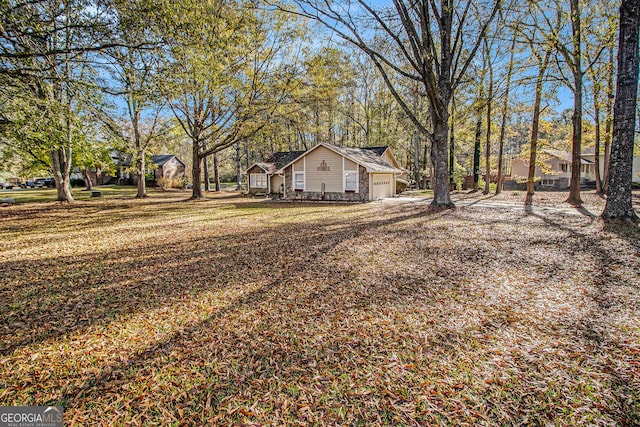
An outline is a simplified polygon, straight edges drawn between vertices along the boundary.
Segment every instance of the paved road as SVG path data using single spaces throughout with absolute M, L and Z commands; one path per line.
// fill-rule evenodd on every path
M 585 208 L 559 207 L 549 206 L 540 206 L 536 205 L 530 206 L 526 206 L 522 203 L 513 203 L 500 201 L 469 199 L 458 199 L 451 197 L 457 207 L 478 208 L 490 208 L 533 213 L 538 214 L 550 214 L 577 215 L 595 218 L 601 213 L 592 211 Z M 399 197 L 383 199 L 381 203 L 394 204 L 402 204 L 406 203 L 410 204 L 419 203 L 427 204 L 431 203 L 432 198 L 424 197 Z

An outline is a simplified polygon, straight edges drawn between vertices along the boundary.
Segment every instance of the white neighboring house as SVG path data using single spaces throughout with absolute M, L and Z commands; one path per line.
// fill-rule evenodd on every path
M 544 167 L 536 166 L 535 172 L 535 176 L 539 181 L 539 186 L 551 188 L 569 188 L 572 170 L 572 153 L 553 149 L 543 149 L 539 151 L 545 155 Z M 595 169 L 595 151 L 586 149 L 581 156 L 580 173 L 581 183 L 595 181 L 596 176 Z M 511 177 L 515 180 L 525 180 L 528 175 L 529 164 L 528 159 L 517 158 L 512 160 L 512 168 Z M 603 176 L 604 172 L 604 155 L 600 153 L 600 175 Z

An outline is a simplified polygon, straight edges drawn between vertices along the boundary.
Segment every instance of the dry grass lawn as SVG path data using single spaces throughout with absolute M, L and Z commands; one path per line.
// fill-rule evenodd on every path
M 281 204 L 237 197 L 218 198 L 200 202 L 184 201 L 185 194 L 173 193 L 144 200 L 109 200 L 80 202 L 71 206 L 37 204 L 0 208 L 0 405 L 64 405 L 66 425 L 292 425 L 640 425 L 640 232 L 629 228 L 609 228 L 587 216 L 470 207 L 449 211 L 432 211 L 424 204 Z M 502 199 L 521 200 L 514 194 L 504 194 Z

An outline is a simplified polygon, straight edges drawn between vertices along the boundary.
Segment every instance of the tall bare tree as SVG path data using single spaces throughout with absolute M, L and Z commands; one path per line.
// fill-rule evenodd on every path
M 550 14 L 540 13 L 538 4 L 534 2 L 529 2 L 527 14 L 523 20 L 518 26 L 518 37 L 520 42 L 524 44 L 531 54 L 533 65 L 536 70 L 535 77 L 534 100 L 530 134 L 529 153 L 529 165 L 527 177 L 527 194 L 526 203 L 530 204 L 535 193 L 535 172 L 536 168 L 540 122 L 544 87 L 547 80 L 550 63 L 556 46 L 555 41 L 550 40 L 549 33 L 558 35 L 563 22 L 561 13 Z
M 613 10 L 613 3 L 609 1 L 596 1 L 587 12 L 587 22 L 585 26 L 585 57 L 588 63 L 592 64 L 586 74 L 591 82 L 590 87 L 592 94 L 593 118 L 595 129 L 595 170 L 596 192 L 601 195 L 606 194 L 606 185 L 610 155 L 611 121 L 614 93 L 615 64 L 614 57 L 616 34 L 618 26 L 618 20 L 617 11 Z M 601 161 L 600 151 L 604 151 L 604 161 Z M 596 60 L 596 55 L 600 55 L 600 59 Z
M 107 63 L 106 67 L 110 77 L 105 91 L 116 98 L 116 105 L 124 104 L 124 113 L 112 112 L 103 115 L 103 122 L 112 135 L 117 139 L 116 148 L 131 155 L 135 173 L 138 177 L 136 198 L 143 198 L 147 196 L 145 175 L 147 170 L 146 160 L 153 145 L 170 127 L 167 120 L 162 117 L 163 110 L 166 106 L 158 89 L 158 69 L 161 41 L 158 34 L 151 31 L 148 22 L 150 18 L 143 2 L 125 1 L 116 3 L 115 12 L 118 16 L 113 35 L 114 40 L 120 41 L 119 45 L 103 50 Z M 137 45 L 136 40 L 146 40 L 144 47 Z
M 602 218 L 609 221 L 614 220 L 639 223 L 640 219 L 633 208 L 632 203 L 632 169 L 638 85 L 639 59 L 640 0 L 623 0 L 620 9 L 620 24 L 618 48 L 618 74 L 614 107 L 613 138 L 611 154 L 610 179 L 609 193 Z
M 483 194 L 489 194 L 490 190 L 491 170 L 491 148 L 492 126 L 492 111 L 494 92 L 494 79 L 492 50 L 487 37 L 484 37 L 484 45 L 486 50 L 485 55 L 485 63 L 487 67 L 487 77 L 488 79 L 486 101 L 486 119 L 487 123 L 486 132 L 485 155 L 485 185 Z
M 511 43 L 509 49 L 509 61 L 505 81 L 505 85 L 501 115 L 501 121 L 499 134 L 498 151 L 498 169 L 497 182 L 495 194 L 499 194 L 502 192 L 503 180 L 503 169 L 504 147 L 505 133 L 506 135 L 507 115 L 509 106 L 511 85 L 514 70 L 516 47 L 518 32 L 518 26 L 517 22 L 513 32 Z
M 566 201 L 575 206 L 580 206 L 582 202 L 580 192 L 581 159 L 583 126 L 583 100 L 585 88 L 584 81 L 585 75 L 604 50 L 604 46 L 594 55 L 591 63 L 586 63 L 586 56 L 584 52 L 583 19 L 580 0 L 569 0 L 569 9 L 567 13 L 565 2 L 560 0 L 552 0 L 551 5 L 545 3 L 533 2 L 537 10 L 537 14 L 542 18 L 539 22 L 545 22 L 539 28 L 540 32 L 555 49 L 556 53 L 556 60 L 560 79 L 572 92 L 574 97 L 573 114 L 571 118 L 572 126 L 571 174 L 569 195 Z M 550 16 L 556 15 L 556 22 L 568 16 L 567 26 L 557 27 Z

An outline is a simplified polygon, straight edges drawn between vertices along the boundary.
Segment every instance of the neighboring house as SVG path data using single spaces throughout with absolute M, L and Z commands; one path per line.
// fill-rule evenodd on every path
M 636 156 L 633 161 L 633 173 L 632 182 L 640 184 L 640 156 Z
M 152 164 L 157 167 L 151 171 L 151 173 L 156 181 L 160 179 L 167 179 L 176 180 L 180 179 L 184 176 L 186 165 L 174 155 L 167 154 L 169 155 L 152 155 L 151 160 Z
M 396 190 L 396 178 L 405 173 L 388 147 L 354 148 L 322 143 L 307 151 L 297 152 L 282 152 L 276 153 L 264 162 L 253 164 L 246 172 L 248 176 L 248 191 L 253 194 L 265 193 L 280 194 L 282 198 L 292 200 L 366 201 L 395 196 Z
M 147 170 L 153 177 L 155 181 L 162 178 L 175 180 L 183 177 L 185 173 L 185 164 L 178 158 L 174 155 L 168 154 L 163 155 L 153 155 L 150 157 L 153 167 L 151 171 L 147 165 Z M 111 155 L 114 164 L 118 170 L 116 177 L 103 176 L 103 183 L 118 183 L 124 185 L 137 185 L 138 176 L 128 171 L 132 166 L 132 156 L 114 151 Z
M 571 153 L 552 149 L 541 149 L 543 161 L 543 166 L 537 165 L 535 171 L 535 176 L 539 181 L 539 185 L 543 187 L 556 188 L 569 188 L 572 170 L 572 157 Z M 595 153 L 586 149 L 581 156 L 580 172 L 581 182 L 583 183 L 595 181 Z M 512 160 L 511 177 L 512 180 L 522 180 L 526 179 L 528 175 L 529 165 L 528 159 L 517 158 Z M 604 165 L 604 156 L 600 154 L 600 173 L 603 177 Z

